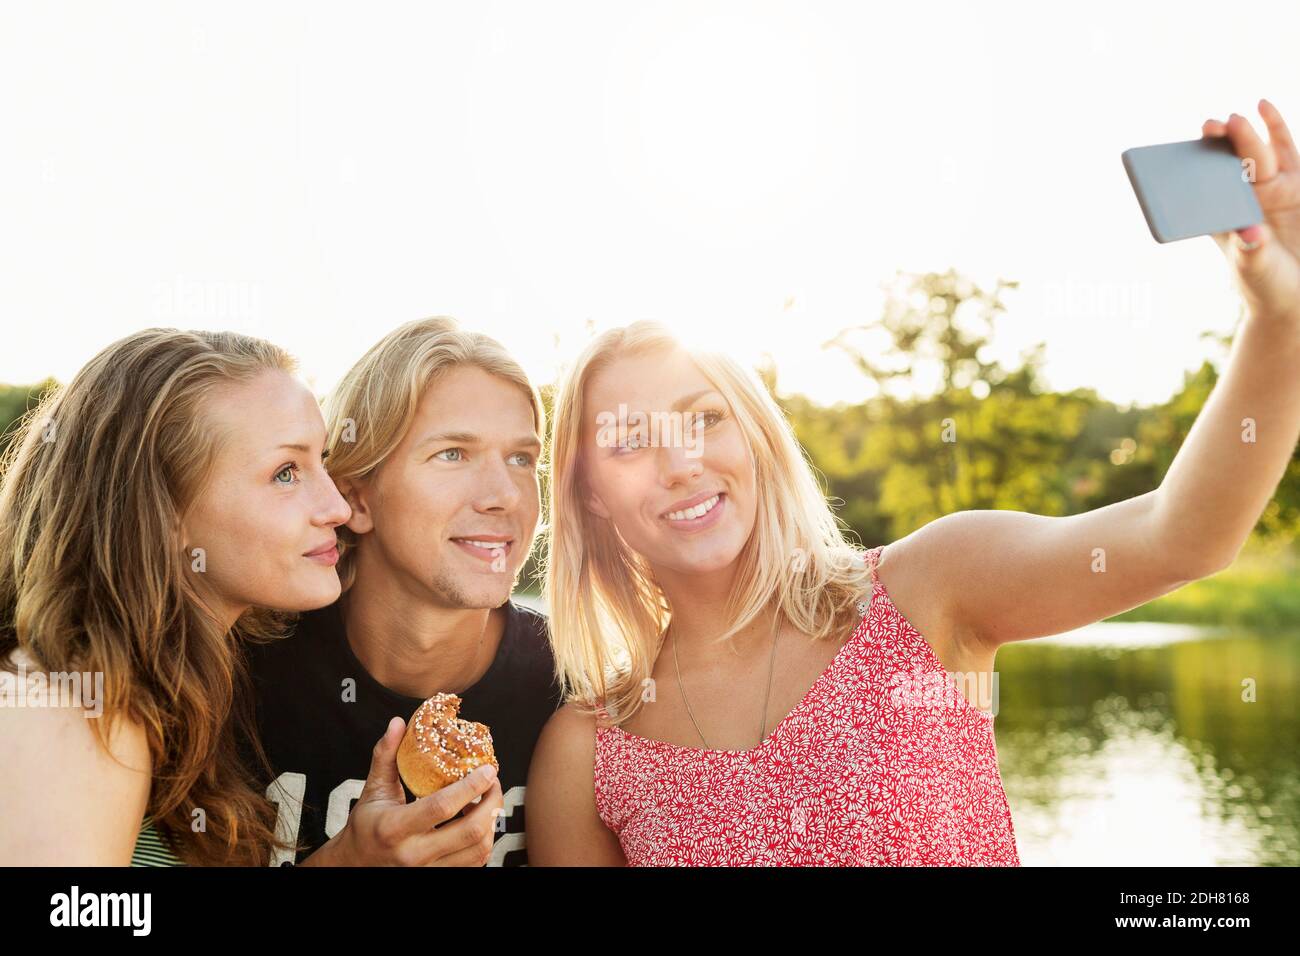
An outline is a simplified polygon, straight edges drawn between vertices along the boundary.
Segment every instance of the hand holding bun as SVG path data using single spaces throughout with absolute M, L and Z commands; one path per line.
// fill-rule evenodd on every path
M 457 695 L 439 693 L 425 701 L 411 717 L 396 757 L 399 774 L 410 791 L 418 798 L 434 792 L 464 777 L 481 765 L 489 763 L 499 770 L 489 729 L 483 724 L 458 718 L 457 713 L 462 702 Z

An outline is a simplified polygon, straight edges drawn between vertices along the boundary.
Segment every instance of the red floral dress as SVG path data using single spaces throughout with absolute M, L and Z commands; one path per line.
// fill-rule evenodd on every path
M 859 625 L 806 695 L 758 747 L 745 751 L 690 748 L 637 736 L 614 726 L 597 727 L 594 770 L 595 801 L 602 821 L 618 837 L 628 865 L 681 865 L 1020 866 L 1009 805 L 998 767 L 992 714 L 973 705 L 957 689 L 928 643 L 895 608 L 875 569 L 882 546 L 866 552 L 874 585 Z

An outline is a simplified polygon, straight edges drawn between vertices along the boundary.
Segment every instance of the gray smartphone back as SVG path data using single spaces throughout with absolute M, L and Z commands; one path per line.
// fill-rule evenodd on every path
M 1122 153 L 1123 162 L 1152 235 L 1161 243 L 1197 236 L 1231 231 L 1262 222 L 1264 218 L 1242 160 L 1238 158 L 1226 136 L 1133 148 Z

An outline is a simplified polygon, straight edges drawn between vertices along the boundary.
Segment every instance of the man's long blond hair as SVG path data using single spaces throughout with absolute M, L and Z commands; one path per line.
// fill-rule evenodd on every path
M 624 722 L 638 709 L 672 610 L 645 559 L 627 547 L 609 520 L 594 515 L 586 505 L 588 494 L 582 474 L 584 424 L 595 412 L 584 407 L 585 391 L 593 376 L 621 357 L 681 349 L 681 343 L 658 323 L 640 322 L 601 334 L 586 347 L 557 390 L 553 414 L 550 511 L 545 589 L 557 670 L 566 698 L 584 711 L 602 700 L 614 723 Z M 870 577 L 861 552 L 849 544 L 785 415 L 756 376 L 727 356 L 694 349 L 688 352 L 704 376 L 725 397 L 755 458 L 756 519 L 753 531 L 737 559 L 736 582 L 728 608 L 729 627 L 718 639 L 727 640 L 764 614 L 781 613 L 796 629 L 817 639 L 837 634 L 857 621 L 856 603 L 869 594 Z
M 338 482 L 365 482 L 395 450 L 411 426 L 424 391 L 453 367 L 475 366 L 518 387 L 530 402 L 538 435 L 544 436 L 545 419 L 542 403 L 524 371 L 500 343 L 486 335 L 464 330 L 450 317 L 440 316 L 407 322 L 381 339 L 349 370 L 325 402 L 329 474 Z M 344 590 L 350 587 L 356 574 L 355 551 L 358 537 L 345 526 L 338 527 L 340 561 L 337 567 Z

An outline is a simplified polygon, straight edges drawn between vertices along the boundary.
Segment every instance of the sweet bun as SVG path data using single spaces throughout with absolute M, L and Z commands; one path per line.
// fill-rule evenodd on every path
M 418 798 L 434 792 L 464 777 L 481 765 L 489 763 L 498 768 L 489 728 L 483 724 L 462 719 L 456 716 L 462 701 L 457 695 L 440 693 L 426 700 L 412 715 L 398 749 L 396 758 L 399 774 L 409 790 Z

